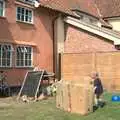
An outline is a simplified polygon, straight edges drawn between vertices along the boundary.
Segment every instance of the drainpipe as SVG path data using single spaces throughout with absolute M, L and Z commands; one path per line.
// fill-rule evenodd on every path
M 56 37 L 55 34 L 55 23 L 57 19 L 61 16 L 61 13 L 56 16 L 55 17 L 52 21 L 53 35 L 53 71 L 55 74 L 55 79 L 58 79 L 59 75 L 58 73 L 59 71 L 58 67 L 60 66 L 58 66 L 59 62 L 59 58 L 58 51 L 58 47 L 57 46 L 58 42 L 55 37 Z

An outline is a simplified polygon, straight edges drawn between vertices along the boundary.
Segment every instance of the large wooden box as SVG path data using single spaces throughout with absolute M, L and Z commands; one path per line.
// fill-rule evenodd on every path
M 89 114 L 87 113 L 93 112 L 93 92 L 91 88 L 86 86 L 86 85 L 75 84 L 71 84 L 70 90 L 71 96 L 71 112 L 74 113 L 78 113 L 84 115 Z
M 87 83 L 89 84 L 80 84 L 75 82 L 75 84 L 72 80 L 72 82 L 68 81 L 66 82 L 64 81 L 60 83 L 59 84 L 57 87 L 56 103 L 56 107 L 72 113 L 78 113 L 84 115 L 85 115 L 93 111 L 93 104 L 94 98 L 93 85 L 88 82 Z
M 61 108 L 62 110 L 63 106 L 63 84 L 60 82 L 58 82 L 56 86 L 57 86 L 56 97 L 56 106 L 57 108 Z

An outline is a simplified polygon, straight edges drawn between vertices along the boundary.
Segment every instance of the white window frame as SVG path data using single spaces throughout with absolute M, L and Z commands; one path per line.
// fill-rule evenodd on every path
M 1 16 L 0 17 L 5 17 L 5 0 L 0 0 L 0 2 L 3 2 L 3 15 Z
M 2 67 L 7 68 L 13 67 L 12 66 L 12 60 L 13 52 L 14 50 L 12 45 L 10 44 L 4 44 L 0 44 L 2 46 L 1 48 L 2 49 L 2 47 L 4 47 L 6 45 L 6 46 L 10 46 L 11 47 L 10 54 L 10 66 L 5 65 L 3 66 L 2 61 L 3 57 L 2 59 L 2 53 L 3 55 L 2 51 L 1 49 L 1 62 L 0 67 L 0 68 L 4 68 Z
M 34 13 L 32 9 L 21 6 L 16 6 L 16 21 L 26 23 L 31 24 L 35 23 L 33 22 L 34 18 Z M 27 10 L 31 11 L 32 17 L 31 22 L 27 21 L 25 21 L 25 16 L 27 15 L 24 15 L 24 21 L 20 20 L 18 20 L 17 16 L 18 12 L 17 14 L 18 7 L 23 8 L 25 9 L 23 10 Z
M 22 0 L 26 3 L 28 3 L 33 4 L 35 0 L 30 1 L 32 2 L 24 0 Z
M 33 5 L 35 1 L 35 0 L 30 1 L 22 0 L 18 0 L 18 1 L 26 3 Z
M 33 47 L 31 46 L 21 45 L 18 45 L 16 46 L 15 55 L 16 53 L 15 57 L 16 55 L 15 66 L 18 68 L 29 68 L 33 67 Z M 25 53 L 24 53 L 24 58 L 23 59 L 24 59 L 23 63 L 24 65 L 22 66 L 18 66 L 17 63 L 17 48 L 19 47 L 25 47 L 23 48 L 27 47 L 31 47 L 31 66 L 25 66 L 25 62 L 25 58 L 24 60 L 25 57 Z

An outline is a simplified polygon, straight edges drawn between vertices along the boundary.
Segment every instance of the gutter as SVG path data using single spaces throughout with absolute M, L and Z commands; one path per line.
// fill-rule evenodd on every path
M 72 17 L 67 17 L 64 19 L 64 23 L 65 22 L 74 26 L 82 29 L 97 35 L 107 39 L 115 43 L 113 44 L 116 45 L 120 45 L 120 34 L 117 33 L 111 30 L 107 30 L 107 29 L 96 26 L 97 25 L 90 24 L 86 22 L 84 22 L 80 20 L 76 19 Z

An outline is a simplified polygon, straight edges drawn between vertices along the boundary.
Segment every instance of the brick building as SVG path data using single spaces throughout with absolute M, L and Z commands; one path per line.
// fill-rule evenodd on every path
M 39 6 L 37 7 L 34 6 L 34 0 L 0 0 L 0 70 L 4 71 L 7 76 L 7 82 L 12 85 L 21 85 L 25 74 L 29 70 L 34 69 L 35 66 L 41 69 L 44 69 L 50 72 L 55 72 L 56 77 L 59 78 L 60 68 L 60 54 L 64 52 L 72 52 L 76 53 L 81 52 L 86 52 L 109 51 L 117 51 L 120 43 L 120 35 L 119 30 L 120 18 L 119 9 L 119 4 L 117 0 L 110 0 L 108 5 L 104 0 L 70 0 L 72 1 L 66 0 L 39 0 Z M 107 10 L 108 6 L 110 9 L 112 14 L 108 14 Z M 115 10 L 116 2 L 118 7 Z
M 22 82 L 27 71 L 32 70 L 36 67 L 47 70 L 49 72 L 53 72 L 53 21 L 56 16 L 55 12 L 48 10 L 44 8 L 40 7 L 37 8 L 33 6 L 32 1 L 22 0 L 24 1 L 16 0 L 0 0 L 0 71 L 4 71 L 7 77 L 7 82 L 12 86 L 21 85 Z

